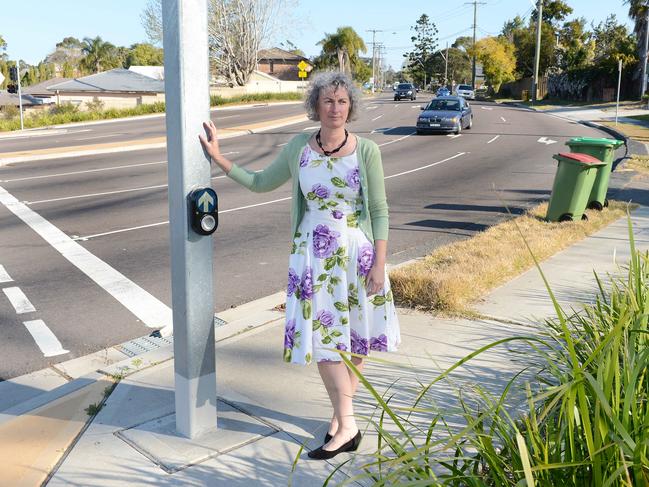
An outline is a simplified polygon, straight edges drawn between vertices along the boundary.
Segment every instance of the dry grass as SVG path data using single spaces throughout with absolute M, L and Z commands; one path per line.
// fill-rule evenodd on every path
M 616 126 L 614 122 L 604 121 L 597 123 L 611 127 L 622 133 L 628 137 L 632 138 L 632 139 L 644 142 L 649 142 L 649 126 L 645 126 L 638 124 L 634 124 L 618 122 Z
M 441 247 L 421 260 L 411 265 L 395 269 L 390 272 L 391 284 L 397 304 L 424 310 L 439 311 L 451 314 L 471 314 L 470 304 L 489 291 L 531 268 L 534 262 L 516 227 L 520 229 L 537 259 L 543 260 L 620 218 L 626 214 L 627 203 L 611 201 L 609 207 L 600 212 L 588 210 L 588 221 L 553 223 L 544 221 L 548 203 L 541 204 L 521 216 L 494 226 L 470 239 Z
M 625 167 L 632 169 L 644 175 L 649 175 L 649 156 L 634 155 L 625 162 Z

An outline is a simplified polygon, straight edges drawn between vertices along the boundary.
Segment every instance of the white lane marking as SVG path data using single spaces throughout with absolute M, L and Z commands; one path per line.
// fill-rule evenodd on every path
M 64 173 L 58 173 L 50 175 L 33 176 L 27 177 L 10 179 L 4 180 L 0 180 L 3 183 L 47 178 L 64 176 L 88 173 L 105 171 L 123 169 L 148 165 L 165 164 L 167 163 L 166 159 L 165 161 L 160 161 L 127 165 L 109 167 L 105 168 L 100 168 L 88 170 L 68 172 Z
M 303 129 L 303 131 L 307 131 L 315 129 L 321 127 L 319 126 L 309 126 L 311 127 L 307 127 Z
M 163 188 L 165 188 L 169 185 L 165 184 L 161 184 L 163 185 L 158 185 L 143 187 L 112 191 L 108 192 L 104 192 L 71 196 L 48 199 L 35 201 L 24 201 L 23 203 L 31 206 L 44 203 L 48 203 L 68 200 L 77 199 L 87 198 L 99 196 L 103 196 L 139 191 Z
M 398 104 L 394 104 L 394 107 L 398 107 Z
M 35 308 L 23 292 L 19 287 L 10 287 L 8 288 L 4 288 L 3 291 L 7 297 L 14 308 L 17 314 L 22 314 L 26 313 L 35 312 L 36 310 Z
M 414 131 L 410 133 L 398 139 L 397 139 L 387 142 L 380 144 L 378 144 L 378 147 L 380 147 L 394 143 L 405 139 L 415 134 L 417 132 L 415 131 Z
M 500 136 L 501 135 L 497 135 L 495 136 L 486 143 L 489 144 L 493 142 L 499 138 Z
M 558 142 L 556 140 L 550 139 L 544 136 L 538 139 L 537 142 L 542 143 L 548 145 Z
M 4 266 L 0 265 L 0 283 L 12 282 L 13 280 L 7 272 Z
M 366 107 L 366 110 L 370 110 L 378 108 L 378 106 L 374 105 L 372 106 L 370 106 Z
M 417 105 L 415 106 L 410 107 L 413 109 L 419 109 L 422 107 Z
M 493 110 L 493 107 L 489 107 L 481 106 L 481 109 L 486 110 Z
M 447 137 L 452 138 L 450 139 L 454 139 L 457 138 L 461 136 L 461 134 L 447 134 Z
M 86 137 L 78 138 L 72 139 L 76 141 L 89 140 L 104 138 L 115 137 L 124 134 L 114 133 L 113 134 L 109 134 Z
M 444 163 L 464 155 L 468 152 L 460 152 L 455 155 L 428 165 L 417 168 L 399 173 L 385 177 L 386 180 L 392 178 L 419 171 L 425 169 Z
M 81 237 L 81 236 L 72 239 L 76 241 L 86 241 L 93 238 L 136 230 L 169 224 L 169 220 L 161 222 L 145 225 L 117 230 L 91 235 Z M 219 214 L 221 214 L 238 211 L 251 208 L 267 205 L 292 199 L 290 197 L 286 197 L 284 198 L 278 199 L 260 203 L 219 211 Z
M 84 248 L 51 223 L 19 201 L 0 186 L 0 203 L 25 223 L 65 258 L 111 295 L 150 328 L 172 328 L 172 313 L 169 307 Z
M 506 122 L 506 119 L 505 118 L 501 116 L 502 117 L 500 117 L 503 122 Z
M 67 129 L 46 129 L 42 132 L 38 132 L 30 133 L 28 130 L 22 133 L 7 135 L 0 136 L 0 140 L 4 140 L 20 138 L 29 138 L 50 136 L 54 136 L 66 134 L 72 134 L 90 131 L 92 129 L 85 129 L 70 131 Z
M 286 143 L 277 144 L 276 147 L 280 147 L 284 146 L 288 144 L 288 142 L 284 142 Z
M 44 355 L 44 357 L 51 357 L 69 353 L 69 351 L 64 349 L 59 341 L 54 334 L 42 320 L 33 320 L 24 322 L 23 323 Z
M 379 115 L 371 120 L 371 121 L 375 121 L 384 116 L 383 115 L 382 113 L 381 115 Z

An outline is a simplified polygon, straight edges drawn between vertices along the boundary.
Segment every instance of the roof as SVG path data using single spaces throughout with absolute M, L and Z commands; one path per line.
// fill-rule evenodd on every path
M 303 60 L 308 63 L 311 64 L 308 58 L 301 56 L 279 48 L 274 48 L 258 50 L 258 60 L 279 60 L 288 61 L 286 60 L 298 61 Z
M 164 92 L 164 82 L 123 68 L 115 69 L 75 79 L 62 83 L 51 85 L 49 91 L 70 92 L 88 92 L 93 93 L 118 92 L 143 92 L 160 93 Z
M 49 79 L 36 84 L 25 87 L 21 90 L 23 94 L 54 96 L 54 92 L 49 90 L 50 86 L 68 81 L 73 78 L 69 78 L 58 77 Z
M 164 66 L 147 66 L 149 65 L 143 66 L 133 65 L 129 67 L 129 71 L 130 70 L 148 77 L 158 80 L 164 80 Z
M 20 105 L 19 98 L 17 94 L 8 93 L 7 91 L 0 91 L 0 106 L 6 106 L 4 105 L 14 106 L 18 107 Z M 30 95 L 22 93 L 22 103 L 23 107 L 29 106 L 40 105 L 44 105 L 44 100 L 41 98 L 36 98 Z

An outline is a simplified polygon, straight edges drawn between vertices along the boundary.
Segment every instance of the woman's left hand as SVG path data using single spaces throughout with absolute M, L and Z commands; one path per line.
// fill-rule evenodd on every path
M 384 265 L 379 265 L 375 262 L 372 266 L 367 276 L 366 285 L 367 295 L 377 294 L 383 291 L 385 282 L 385 270 Z

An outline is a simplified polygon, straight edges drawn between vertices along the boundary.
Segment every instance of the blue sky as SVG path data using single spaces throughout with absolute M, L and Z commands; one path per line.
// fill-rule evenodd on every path
M 335 32 L 338 26 L 350 25 L 362 36 L 370 48 L 372 33 L 366 30 L 375 29 L 384 31 L 376 34 L 376 40 L 386 46 L 386 59 L 395 69 L 401 66 L 403 52 L 410 48 L 411 27 L 423 12 L 428 14 L 439 28 L 439 45 L 443 47 L 459 36 L 472 34 L 473 6 L 466 4 L 464 0 L 413 0 L 405 1 L 383 0 L 290 0 L 295 6 L 275 44 L 288 39 L 310 56 L 319 54 L 320 48 L 316 44 L 325 34 Z M 8 44 L 7 51 L 11 59 L 20 58 L 32 64 L 39 63 L 66 35 L 79 38 L 100 36 L 116 45 L 127 45 L 147 40 L 140 22 L 140 15 L 147 2 L 143 0 L 63 0 L 47 6 L 42 0 L 22 0 L 9 8 L 4 8 L 0 17 L 0 33 Z M 518 14 L 527 18 L 532 7 L 532 0 L 480 0 L 486 4 L 478 6 L 478 38 L 497 34 L 505 21 Z M 631 26 L 623 0 L 566 0 L 574 10 L 572 17 L 584 17 L 590 22 L 598 23 L 612 13 L 616 14 L 619 20 Z

